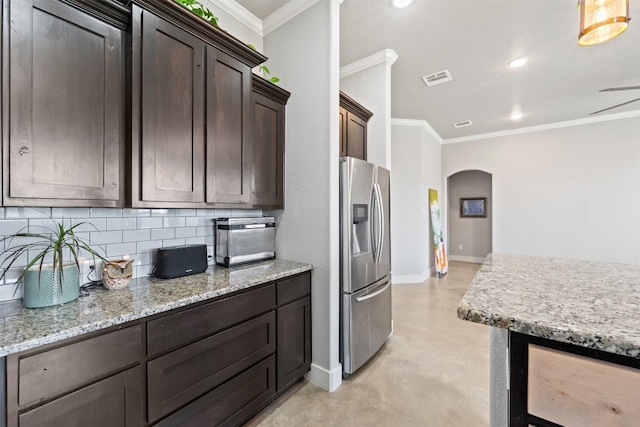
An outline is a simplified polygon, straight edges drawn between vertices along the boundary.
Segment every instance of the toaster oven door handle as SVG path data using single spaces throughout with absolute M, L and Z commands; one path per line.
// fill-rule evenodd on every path
M 245 230 L 246 229 L 247 229 L 266 228 L 266 224 L 248 224 L 244 225 Z

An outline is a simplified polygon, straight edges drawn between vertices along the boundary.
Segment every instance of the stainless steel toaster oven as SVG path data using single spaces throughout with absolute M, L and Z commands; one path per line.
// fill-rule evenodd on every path
M 216 263 L 228 267 L 240 264 L 271 259 L 275 258 L 275 222 L 274 217 L 261 217 L 253 218 L 240 217 L 236 218 L 220 218 L 216 220 L 215 231 L 216 242 L 215 247 L 215 253 Z

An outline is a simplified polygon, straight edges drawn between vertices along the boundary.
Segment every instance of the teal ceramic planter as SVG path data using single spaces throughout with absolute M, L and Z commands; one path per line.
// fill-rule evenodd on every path
M 40 270 L 36 268 L 26 271 L 23 279 L 24 287 L 23 306 L 27 308 L 40 308 L 52 306 L 69 302 L 79 298 L 79 270 L 77 265 L 72 264 L 64 267 L 62 272 L 63 278 L 61 287 L 58 277 L 60 270 L 58 269 L 44 267 Z

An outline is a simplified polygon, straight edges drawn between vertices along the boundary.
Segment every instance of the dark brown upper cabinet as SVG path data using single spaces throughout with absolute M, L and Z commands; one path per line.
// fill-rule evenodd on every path
M 114 3 L 89 2 L 78 0 L 4 0 L 2 12 L 3 136 L 3 204 L 9 206 L 123 206 L 125 199 L 125 141 L 126 129 L 125 102 L 126 82 L 125 59 L 129 14 L 125 8 Z
M 284 161 L 285 139 L 285 109 L 290 93 L 257 76 L 253 76 L 252 97 L 252 114 L 253 138 L 252 142 L 253 160 L 253 172 L 252 205 L 261 208 L 284 209 Z
M 132 55 L 132 131 L 131 206 L 156 207 L 250 207 L 253 171 L 250 122 L 251 114 L 251 68 L 267 59 L 229 35 L 206 22 L 176 3 L 157 0 L 135 0 L 132 11 L 133 50 Z
M 339 124 L 340 128 L 340 156 L 347 156 L 367 160 L 367 123 L 373 113 L 342 92 L 340 92 Z

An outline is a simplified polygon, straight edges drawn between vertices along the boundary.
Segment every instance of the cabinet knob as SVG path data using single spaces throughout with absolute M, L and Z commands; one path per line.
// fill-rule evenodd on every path
M 30 151 L 29 147 L 23 145 L 23 146 L 20 147 L 18 151 L 18 154 L 21 156 L 25 154 L 28 154 Z

